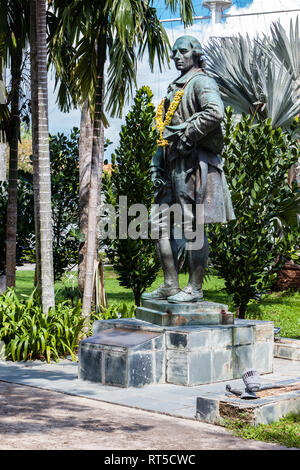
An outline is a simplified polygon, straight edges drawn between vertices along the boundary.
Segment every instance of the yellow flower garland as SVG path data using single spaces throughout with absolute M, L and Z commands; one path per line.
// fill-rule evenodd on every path
M 163 138 L 163 133 L 166 126 L 170 125 L 174 114 L 181 100 L 184 93 L 184 89 L 180 89 L 182 90 L 177 91 L 173 100 L 169 107 L 165 116 L 165 120 L 163 122 L 163 113 L 165 100 L 164 98 L 157 108 L 156 117 L 156 126 L 159 132 L 160 138 L 156 141 L 159 146 L 168 146 L 168 141 Z

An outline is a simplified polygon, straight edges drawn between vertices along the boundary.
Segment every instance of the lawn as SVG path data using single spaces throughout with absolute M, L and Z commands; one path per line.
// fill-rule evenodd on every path
M 273 321 L 275 326 L 281 327 L 280 336 L 300 339 L 300 292 L 285 291 L 283 292 L 273 293 L 264 295 L 260 301 L 254 301 L 250 303 L 247 314 L 247 318 Z M 130 305 L 134 305 L 134 299 L 132 291 L 120 286 L 116 274 L 111 266 L 105 266 L 105 288 L 109 305 L 123 303 Z M 227 294 L 224 288 L 224 281 L 216 276 L 209 276 L 204 283 L 204 294 L 206 300 L 229 304 L 230 311 L 235 311 L 231 299 Z M 16 287 L 18 295 L 29 295 L 33 290 L 34 271 L 18 271 L 17 276 Z M 56 295 L 60 297 L 66 293 L 68 296 L 68 287 L 74 285 L 74 276 L 63 282 L 56 282 L 55 287 Z M 161 272 L 149 290 L 156 289 L 163 281 L 163 276 Z M 180 283 L 181 287 L 186 285 L 188 275 L 182 273 L 180 276 Z
M 256 426 L 246 424 L 241 420 L 223 420 L 223 426 L 233 431 L 233 435 L 246 439 L 252 439 L 260 441 L 271 442 L 283 445 L 289 447 L 300 448 L 300 412 L 296 413 L 291 413 L 283 417 L 277 421 L 269 424 L 260 424 Z

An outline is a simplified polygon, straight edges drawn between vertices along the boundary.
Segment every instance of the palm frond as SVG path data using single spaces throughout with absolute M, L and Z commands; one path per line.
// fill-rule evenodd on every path
M 111 50 L 109 67 L 107 71 L 108 75 L 108 80 L 106 86 L 106 90 L 107 110 L 111 112 L 111 115 L 121 117 L 123 107 L 125 103 L 132 95 L 133 85 L 136 85 L 136 60 L 134 48 L 129 43 L 125 49 L 123 49 L 122 44 L 116 39 L 115 43 Z
M 299 80 L 300 74 L 300 50 L 299 27 L 299 19 L 297 15 L 295 23 L 295 27 L 292 19 L 290 22 L 290 31 L 289 38 L 283 26 L 279 22 L 273 23 L 271 27 L 272 41 L 270 44 L 270 50 L 276 55 L 278 59 L 287 69 L 291 71 L 294 80 Z
M 156 10 L 150 7 L 144 9 L 138 23 L 138 28 L 137 41 L 139 45 L 137 58 L 142 58 L 147 47 L 148 52 L 150 70 L 153 71 L 155 57 L 157 57 L 160 70 L 161 72 L 164 64 L 165 63 L 169 64 L 169 55 L 170 43 L 166 31 L 157 17 Z
M 180 16 L 183 22 L 184 26 L 188 26 L 193 24 L 193 16 L 195 12 L 192 0 L 166 0 L 165 3 L 167 9 L 170 8 L 171 13 L 175 13 L 179 10 Z
M 225 104 L 232 106 L 237 114 L 253 112 L 256 108 L 258 117 L 264 118 L 271 117 L 273 126 L 288 127 L 293 118 L 300 112 L 299 101 L 297 97 L 297 90 L 293 78 L 284 64 L 274 63 L 273 57 L 265 53 L 265 49 L 260 45 L 267 42 L 266 36 L 261 42 L 257 39 L 251 41 L 248 35 L 244 38 L 240 35 L 236 37 L 211 39 L 205 48 L 205 52 L 208 72 L 218 83 Z

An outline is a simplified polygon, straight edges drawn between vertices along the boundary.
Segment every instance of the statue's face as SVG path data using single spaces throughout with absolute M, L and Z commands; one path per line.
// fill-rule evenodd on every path
M 172 57 L 175 63 L 176 68 L 182 72 L 185 73 L 193 67 L 196 66 L 196 61 L 195 57 L 193 53 L 193 49 L 190 44 L 189 40 L 188 40 L 183 37 L 176 40 L 172 50 Z

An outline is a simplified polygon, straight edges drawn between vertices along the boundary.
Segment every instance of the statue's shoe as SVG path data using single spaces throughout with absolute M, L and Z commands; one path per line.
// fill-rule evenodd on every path
M 180 292 L 180 289 L 177 287 L 166 287 L 162 285 L 155 290 L 151 292 L 142 294 L 141 298 L 145 300 L 165 300 L 170 296 L 174 296 L 175 294 Z
M 194 290 L 192 287 L 188 286 L 176 294 L 171 296 L 167 298 L 168 302 L 173 303 L 197 302 L 203 301 L 203 291 L 201 290 Z

